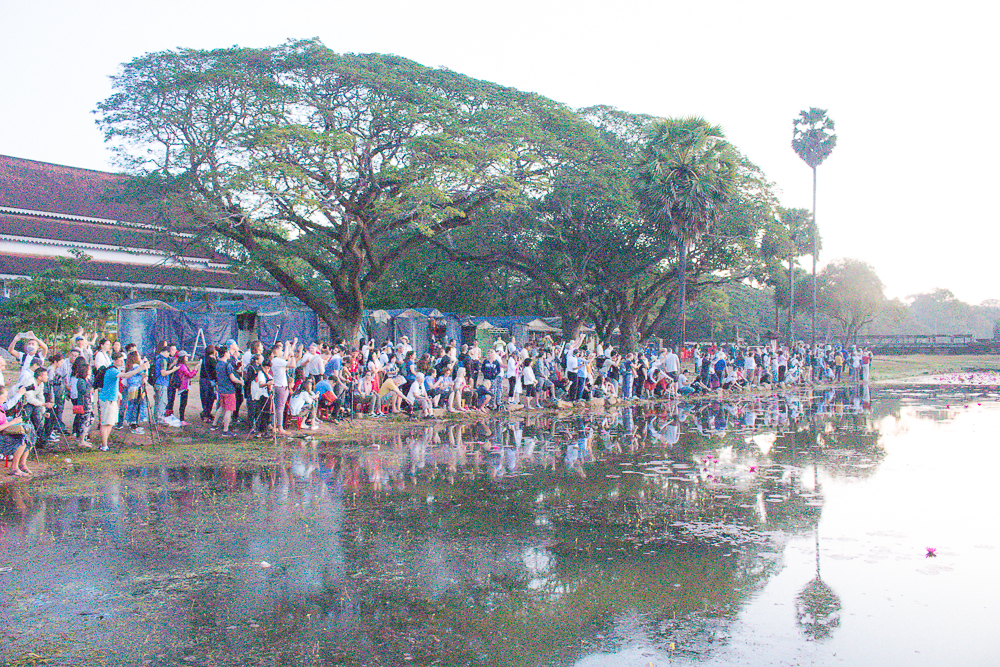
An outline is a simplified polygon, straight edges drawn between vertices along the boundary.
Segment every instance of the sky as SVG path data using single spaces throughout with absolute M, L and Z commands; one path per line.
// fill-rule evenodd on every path
M 872 263 L 891 297 L 903 297 L 943 286 L 971 304 L 1000 296 L 993 250 L 1000 240 L 997 210 L 985 205 L 1000 179 L 1000 139 L 988 120 L 997 114 L 1000 44 L 996 37 L 1000 4 L 993 2 L 895 2 L 842 0 L 835 2 L 674 1 L 560 2 L 509 0 L 500 4 L 459 1 L 396 2 L 174 0 L 169 3 L 4 0 L 0 28 L 0 154 L 102 170 L 115 168 L 91 111 L 112 92 L 109 79 L 119 65 L 145 53 L 174 48 L 263 47 L 292 39 L 318 37 L 335 52 L 386 52 L 546 96 L 574 107 L 602 104 L 663 117 L 697 115 L 722 126 L 730 140 L 775 182 L 784 207 L 811 207 L 811 172 L 790 147 L 794 117 L 809 107 L 825 108 L 836 124 L 838 146 L 819 170 L 817 221 L 825 240 L 820 264 L 847 256 Z

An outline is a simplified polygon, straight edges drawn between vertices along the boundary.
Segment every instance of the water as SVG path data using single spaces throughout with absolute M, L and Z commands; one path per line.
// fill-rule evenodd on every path
M 157 466 L 99 470 L 0 489 L 0 565 L 14 570 L 0 575 L 3 663 L 193 665 L 775 665 L 996 665 L 1000 530 L 992 478 L 1000 467 L 995 435 L 1000 427 L 1000 404 L 994 394 L 915 391 L 845 392 L 767 400 L 754 404 L 705 403 L 682 409 L 627 410 L 564 420 L 541 417 L 456 427 L 412 427 L 395 439 L 340 448 L 298 443 L 258 466 Z

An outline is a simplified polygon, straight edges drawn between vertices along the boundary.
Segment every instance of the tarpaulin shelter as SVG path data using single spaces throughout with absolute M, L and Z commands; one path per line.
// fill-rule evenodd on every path
M 528 330 L 528 324 L 537 318 L 530 316 L 493 316 L 486 318 L 471 318 L 477 325 L 482 321 L 487 321 L 495 328 L 506 330 L 505 340 L 513 339 L 516 344 L 522 347 L 526 345 L 529 339 Z
M 362 336 L 367 339 L 374 339 L 376 347 L 380 347 L 386 343 L 392 335 L 391 316 L 386 310 L 375 310 L 373 311 L 366 311 L 362 321 Z
M 119 306 L 119 338 L 123 344 L 135 342 L 145 355 L 154 354 L 157 341 L 165 340 L 176 343 L 193 354 L 198 354 L 208 345 L 221 345 L 231 338 L 244 347 L 252 340 L 259 340 L 266 345 L 271 345 L 276 340 L 291 340 L 297 338 L 301 342 L 313 342 L 317 335 L 317 318 L 314 312 L 296 301 L 279 297 L 258 300 L 196 301 L 172 303 L 157 301 L 141 301 L 127 302 Z
M 479 347 L 480 351 L 484 354 L 490 349 L 498 339 L 509 335 L 506 329 L 493 326 L 492 323 L 484 318 L 467 318 L 463 323 L 463 344 Z
M 407 337 L 410 345 L 413 349 L 417 358 L 429 350 L 430 345 L 429 330 L 431 318 L 413 309 L 387 311 L 392 317 L 391 324 L 392 338 L 395 343 L 399 344 L 403 336 Z
M 414 308 L 409 310 L 422 314 L 432 320 L 434 329 L 431 333 L 431 339 L 435 340 L 444 345 L 450 340 L 454 340 L 460 346 L 462 342 L 462 322 L 458 315 L 451 313 L 445 313 L 433 308 Z M 388 311 L 391 313 L 397 312 L 395 311 Z
M 158 336 L 157 331 L 158 312 L 177 312 L 177 309 L 164 302 L 156 300 L 139 301 L 125 302 L 119 305 L 118 314 L 118 338 L 123 346 L 129 343 L 135 343 L 141 355 L 150 357 L 155 353 Z

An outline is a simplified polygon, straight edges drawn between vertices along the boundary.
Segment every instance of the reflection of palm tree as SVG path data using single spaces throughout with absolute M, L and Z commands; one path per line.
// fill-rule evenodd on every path
M 818 526 L 814 529 L 815 541 L 816 576 L 797 594 L 795 603 L 797 624 L 809 640 L 823 640 L 829 638 L 835 628 L 839 626 L 841 605 L 840 599 L 830 586 L 823 581 L 820 574 L 820 564 Z M 816 467 L 814 465 L 814 488 L 818 490 Z

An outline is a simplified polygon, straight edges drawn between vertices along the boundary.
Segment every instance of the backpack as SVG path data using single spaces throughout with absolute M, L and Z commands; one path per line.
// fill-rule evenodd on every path
M 95 372 L 94 377 L 93 387 L 98 390 L 103 389 L 104 382 L 104 378 L 106 373 L 107 368 L 106 366 L 100 368 Z
M 160 370 L 160 362 L 161 356 L 157 355 L 153 365 L 150 366 L 147 370 L 147 380 L 148 384 L 155 386 L 157 378 L 159 377 Z
M 178 372 L 173 372 L 169 377 L 169 387 L 173 389 L 179 389 L 181 384 L 181 378 Z

